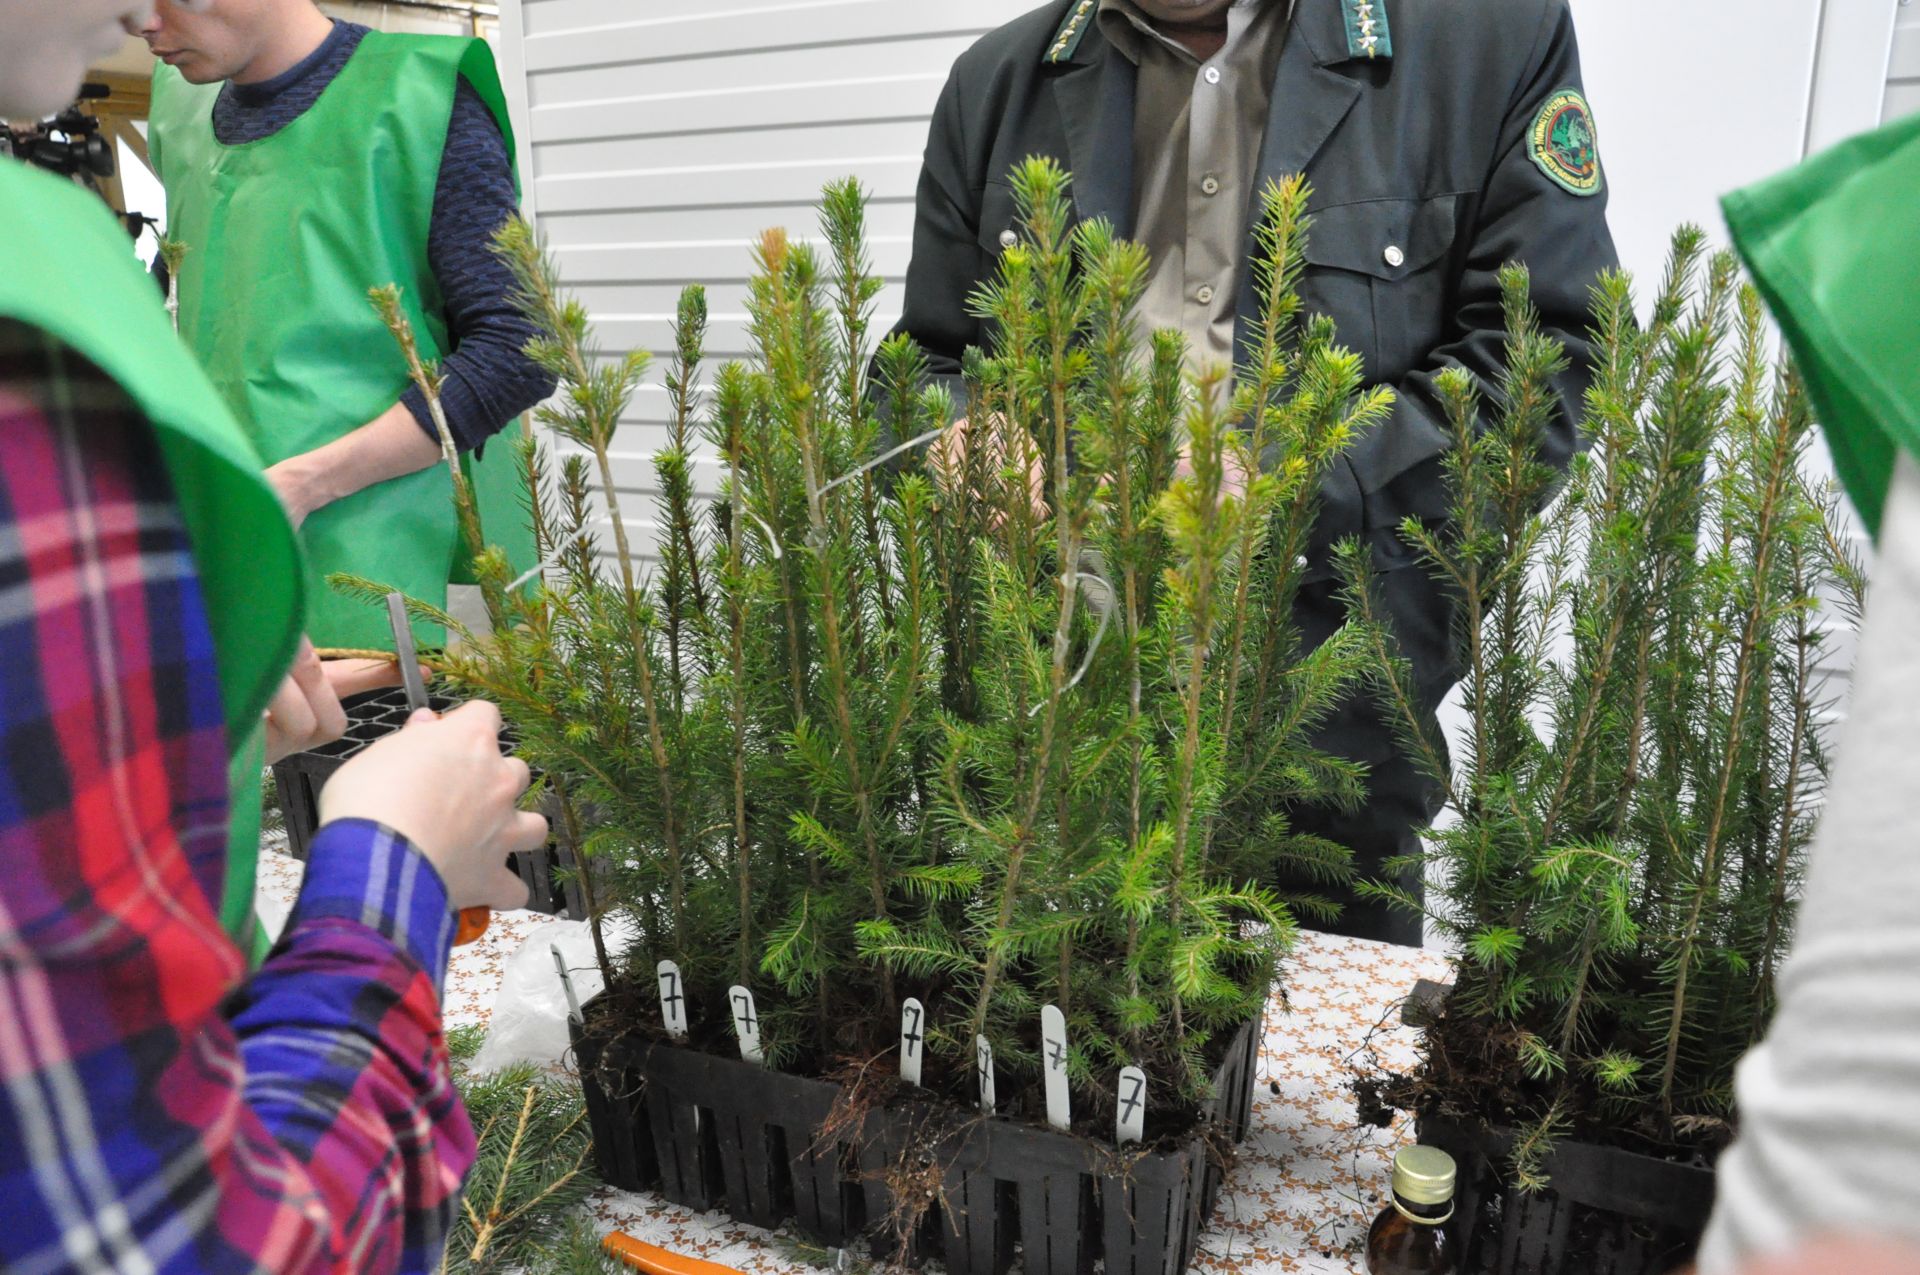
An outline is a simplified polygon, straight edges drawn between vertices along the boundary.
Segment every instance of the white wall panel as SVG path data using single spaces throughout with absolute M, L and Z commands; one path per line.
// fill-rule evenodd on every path
M 617 252 L 646 247 L 670 254 L 683 245 L 722 245 L 730 255 L 724 269 L 745 275 L 747 246 L 767 226 L 785 226 L 802 238 L 816 223 L 817 190 L 805 199 L 786 204 L 658 206 L 541 218 L 541 229 L 548 242 L 562 253 Z M 890 197 L 875 197 L 868 203 L 868 223 L 872 234 L 910 241 L 914 212 L 911 192 Z M 585 270 L 593 267 L 584 257 L 578 264 Z
M 709 284 L 713 321 L 708 347 L 717 359 L 746 353 L 744 298 L 751 242 L 767 225 L 817 237 L 813 205 L 824 182 L 854 174 L 868 187 L 875 267 L 888 281 L 875 322 L 881 331 L 895 317 L 910 244 L 913 196 L 929 113 L 954 57 L 982 33 L 1032 7 L 1037 0 L 725 0 L 690 7 L 681 0 L 506 0 L 501 13 L 512 92 L 523 109 L 528 198 L 570 284 L 588 304 L 607 350 L 665 349 L 677 289 L 691 280 Z M 1800 160 L 1814 146 L 1871 125 L 1895 0 L 1742 0 L 1739 21 L 1728 21 L 1727 0 L 1572 0 L 1611 185 L 1612 224 L 1627 267 L 1647 281 L 1657 276 L 1673 226 L 1691 219 L 1720 234 L 1719 195 Z M 644 457 L 661 442 L 666 403 L 655 383 L 637 396 L 621 440 L 620 483 L 635 514 L 651 477 Z M 1920 3 L 1902 6 L 1886 108 L 1920 109 Z
M 1572 0 L 1587 85 L 1609 181 L 1610 221 L 1624 265 L 1642 281 L 1642 295 L 1656 285 L 1674 227 L 1694 221 L 1724 241 L 1717 200 L 1723 193 L 1790 166 L 1804 156 L 1823 0 L 1602 0 Z
M 1846 138 L 1875 128 L 1881 120 L 1885 92 L 1884 79 L 1899 0 L 1823 0 L 1811 111 L 1806 150 L 1809 155 L 1827 149 Z
M 766 51 L 844 48 L 853 45 L 909 45 L 930 39 L 976 36 L 1031 6 L 995 0 L 965 5 L 934 4 L 918 0 L 762 0 L 758 3 L 716 3 L 690 14 L 685 5 L 657 5 L 616 0 L 525 0 L 530 69 L 662 63 Z
M 604 351 L 667 350 L 678 291 L 690 281 L 706 284 L 712 319 L 707 346 L 713 363 L 747 355 L 745 300 L 753 240 L 771 225 L 818 244 L 816 205 L 823 184 L 856 176 L 870 193 L 869 226 L 873 267 L 888 283 L 877 304 L 876 337 L 896 318 L 911 241 L 914 194 L 929 114 L 954 59 L 981 34 L 1033 7 L 1037 0 L 721 0 L 699 7 L 660 0 L 509 0 L 501 15 L 521 84 L 509 86 L 524 105 L 529 202 L 571 288 L 590 309 Z M 614 466 L 623 514 L 636 541 L 653 542 L 651 453 L 664 443 L 668 407 L 657 367 L 625 416 Z M 694 469 L 697 489 L 715 491 L 718 467 L 704 459 Z
M 1884 118 L 1891 120 L 1920 112 L 1920 4 L 1905 0 L 1898 9 L 1896 28 L 1884 107 Z

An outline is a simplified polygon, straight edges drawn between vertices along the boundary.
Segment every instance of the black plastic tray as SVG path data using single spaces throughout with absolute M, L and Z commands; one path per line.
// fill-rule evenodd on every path
M 1712 1168 L 1651 1157 L 1622 1149 L 1568 1140 L 1557 1144 L 1544 1167 L 1550 1188 L 1530 1195 L 1508 1186 L 1505 1165 L 1514 1141 L 1510 1131 L 1428 1119 L 1420 1123 L 1420 1140 L 1450 1152 L 1460 1169 L 1454 1226 L 1460 1243 L 1462 1275 L 1665 1275 L 1691 1263 L 1712 1209 L 1715 1179 Z
M 1191 1260 L 1219 1189 L 1223 1167 L 1202 1130 L 1176 1151 L 1119 1154 L 1108 1145 L 1003 1118 L 982 1120 L 933 1100 L 898 1102 L 874 1109 L 828 1140 L 821 1135 L 841 1093 L 838 1086 L 676 1046 L 621 1036 L 603 1044 L 573 1028 L 600 1176 L 626 1190 L 656 1190 L 669 1201 L 702 1211 L 722 1209 L 741 1221 L 771 1229 L 789 1219 L 814 1242 L 836 1247 L 867 1246 L 878 1258 L 917 1262 L 937 1256 L 952 1275 L 1006 1275 L 1018 1247 L 1025 1275 L 1087 1275 L 1102 1257 L 1107 1275 L 1181 1275 Z M 1217 1074 L 1210 1130 L 1238 1143 L 1250 1127 L 1258 1030 L 1252 1023 L 1240 1027 Z M 922 1209 L 897 1209 L 882 1172 L 904 1163 L 934 1193 Z M 904 1237 L 894 1227 L 902 1215 L 919 1217 Z
M 327 780 L 351 757 L 405 725 L 410 713 L 404 690 L 395 688 L 365 694 L 345 701 L 349 726 L 342 738 L 321 748 L 287 757 L 272 767 L 287 835 L 287 854 L 304 862 L 318 823 L 319 795 Z M 589 912 L 582 890 L 570 870 L 575 862 L 569 850 L 555 837 L 543 850 L 512 855 L 508 862 L 530 890 L 528 908 L 543 913 L 585 920 Z M 457 706 L 458 701 L 436 694 L 430 696 L 430 706 L 441 713 Z

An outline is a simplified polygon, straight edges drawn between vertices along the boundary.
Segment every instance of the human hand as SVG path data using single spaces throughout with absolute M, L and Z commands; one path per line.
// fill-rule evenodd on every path
M 329 780 L 320 795 L 320 825 L 351 817 L 376 821 L 404 835 L 439 871 L 454 910 L 486 906 L 503 911 L 524 906 L 529 895 L 523 881 L 505 865 L 508 855 L 544 846 L 549 827 L 545 817 L 517 809 L 532 777 L 525 761 L 500 753 L 501 714 L 495 704 L 474 700 L 442 716 L 420 709 L 400 732 L 387 736 L 345 764 Z
M 1045 471 L 1043 454 L 1025 429 L 1010 429 L 1004 415 L 994 412 L 984 429 L 975 431 L 968 419 L 963 417 L 953 422 L 928 448 L 927 465 L 944 491 L 983 501 L 991 498 L 989 491 L 962 491 L 970 457 L 977 448 L 982 470 L 987 474 L 1016 476 L 1024 468 L 1034 521 L 1043 522 L 1052 515 L 1045 494 Z M 997 504 L 991 521 L 997 526 L 1003 513 Z M 1009 452 L 1018 452 L 1018 459 L 1009 459 Z
M 363 692 L 402 684 L 397 663 L 371 660 L 320 661 L 307 637 L 302 638 L 289 674 L 271 700 L 265 714 L 266 748 L 268 764 L 339 739 L 348 725 L 341 701 Z
M 298 530 L 312 513 L 331 502 L 318 491 L 306 456 L 295 456 L 269 467 L 265 472 L 265 477 L 279 499 L 293 527 Z
M 1913 1275 L 1920 1270 L 1920 1251 L 1891 1239 L 1834 1236 L 1812 1242 L 1797 1252 L 1755 1261 L 1740 1268 L 1741 1275 Z M 1690 1268 L 1684 1275 L 1694 1275 Z
M 1230 445 L 1223 452 L 1223 472 L 1217 498 L 1222 502 L 1228 499 L 1238 499 L 1244 496 L 1247 490 L 1248 468 L 1238 447 Z M 1175 464 L 1173 481 L 1180 482 L 1194 477 L 1195 471 L 1192 464 L 1190 453 L 1184 444 Z

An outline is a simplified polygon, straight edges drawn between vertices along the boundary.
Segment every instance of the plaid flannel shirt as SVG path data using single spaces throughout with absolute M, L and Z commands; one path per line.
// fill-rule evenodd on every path
M 226 748 L 213 645 L 189 544 L 152 428 L 111 379 L 37 330 L 0 319 L 0 922 L 0 1268 L 13 1275 L 53 1272 L 386 1272 L 436 1269 L 473 1149 L 473 1132 L 451 1083 L 438 1005 L 454 924 L 439 876 L 404 839 L 371 823 L 336 823 L 316 835 L 301 895 L 278 946 L 254 978 L 215 918 L 227 838 Z

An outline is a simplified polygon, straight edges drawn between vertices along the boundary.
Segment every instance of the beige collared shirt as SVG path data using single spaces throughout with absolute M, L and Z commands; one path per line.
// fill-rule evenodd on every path
M 1158 30 L 1133 0 L 1101 0 L 1098 19 L 1109 42 L 1138 67 L 1134 135 L 1134 237 L 1150 251 L 1153 264 L 1137 313 L 1143 336 L 1159 328 L 1177 328 L 1187 335 L 1190 367 L 1234 363 L 1233 336 L 1246 250 L 1246 233 L 1274 76 L 1289 23 L 1291 0 L 1236 0 L 1229 10 L 1226 43 L 1206 61 Z

